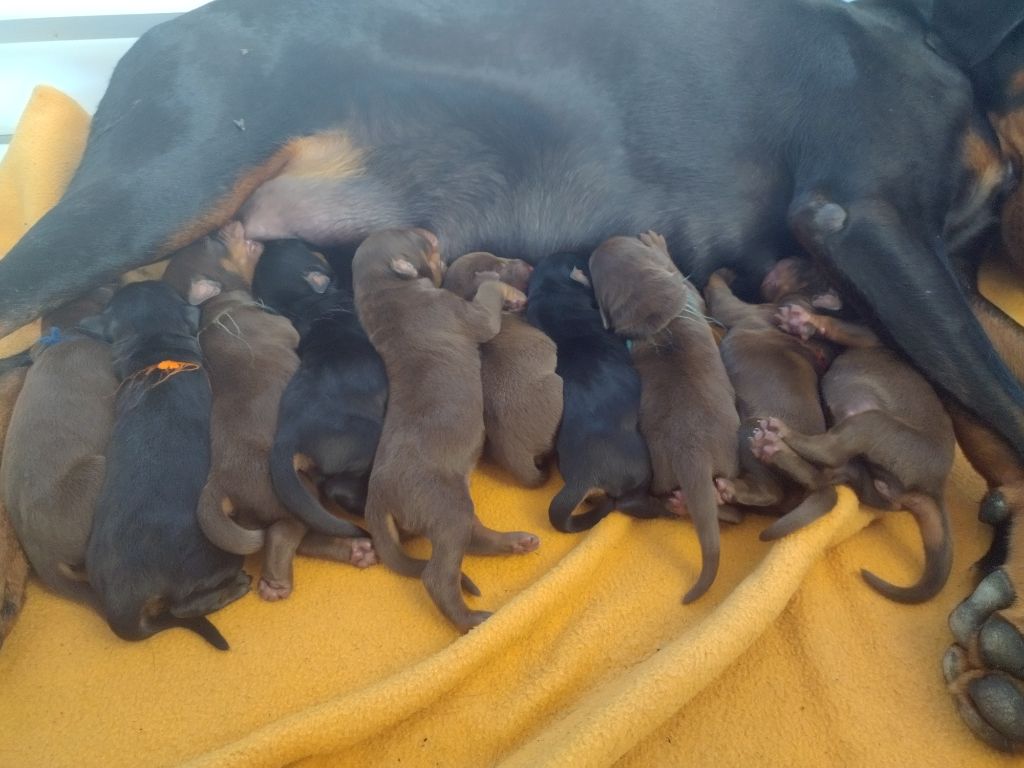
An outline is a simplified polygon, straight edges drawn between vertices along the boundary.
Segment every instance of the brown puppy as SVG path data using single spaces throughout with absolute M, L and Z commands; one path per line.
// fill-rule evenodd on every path
M 819 335 L 845 346 L 822 379 L 822 392 L 833 425 L 825 434 L 805 435 L 791 428 L 783 420 L 772 418 L 763 425 L 767 433 L 766 452 L 779 440 L 812 463 L 841 470 L 856 458 L 864 461 L 875 492 L 889 509 L 909 509 L 920 527 L 925 553 L 925 569 L 919 581 L 910 587 L 897 587 L 864 570 L 861 574 L 872 587 L 893 601 L 919 603 L 936 595 L 947 582 L 952 560 L 948 513 L 944 501 L 944 487 L 953 463 L 955 441 L 952 423 L 935 391 L 920 374 L 893 352 L 881 346 L 870 330 L 837 320 L 818 316 L 796 306 L 785 314 L 782 327 L 803 336 Z M 861 483 L 857 493 L 864 501 L 870 490 Z M 873 496 L 870 503 L 879 505 Z
M 543 483 L 547 474 L 541 466 L 552 450 L 562 412 L 562 378 L 555 373 L 557 354 L 554 342 L 515 313 L 502 312 L 500 333 L 480 346 L 485 436 L 484 455 L 511 473 L 519 482 L 528 487 L 535 487 Z M 524 261 L 500 258 L 487 252 L 474 252 L 460 257 L 449 265 L 442 286 L 467 300 L 472 300 L 483 281 L 497 279 L 525 293 L 532 268 Z
M 460 594 L 460 568 L 464 553 L 488 554 L 532 552 L 540 543 L 536 536 L 522 532 L 501 533 L 488 529 L 476 518 L 468 488 L 468 476 L 481 452 L 484 439 L 483 407 L 479 346 L 500 332 L 502 307 L 520 308 L 526 300 L 521 292 L 497 280 L 483 282 L 471 303 L 440 287 L 444 270 L 435 235 L 422 230 L 391 230 L 373 234 L 358 248 L 352 265 L 357 315 L 384 362 L 389 382 L 389 401 L 369 483 L 366 518 L 378 555 L 388 566 L 405 575 L 421 576 L 429 593 L 442 612 L 463 632 L 483 621 L 490 613 L 469 610 Z M 429 538 L 433 552 L 428 563 L 411 559 L 400 547 L 397 528 Z
M 734 478 L 738 473 L 738 441 L 739 419 L 734 402 L 735 395 L 704 312 L 704 300 L 673 264 L 663 237 L 651 231 L 637 238 L 615 237 L 605 242 L 591 255 L 589 264 L 594 291 L 607 325 L 618 334 L 633 340 L 631 351 L 633 363 L 640 376 L 642 388 L 639 427 L 650 451 L 653 473 L 651 492 L 657 496 L 673 496 L 674 507 L 692 517 L 700 541 L 703 561 L 700 576 L 682 600 L 688 604 L 706 592 L 717 575 L 719 556 L 718 503 L 715 478 Z
M 370 539 L 337 538 L 310 531 L 281 504 L 272 486 L 268 465 L 276 428 L 276 418 L 281 395 L 298 366 L 298 333 L 286 318 L 266 312 L 249 294 L 253 271 L 263 247 L 245 239 L 241 225 L 235 222 L 211 237 L 204 238 L 173 256 L 163 278 L 191 303 L 202 307 L 199 339 L 212 392 L 210 473 L 196 512 L 204 534 L 219 547 L 234 554 L 250 554 L 266 547 L 258 593 L 266 600 L 284 599 L 292 592 L 294 558 L 297 551 L 364 566 L 375 562 Z
M 721 355 L 736 394 L 736 405 L 741 421 L 739 440 L 741 477 L 736 480 L 716 479 L 720 501 L 789 511 L 798 504 L 788 522 L 816 518 L 834 507 L 837 499 L 831 477 L 786 447 L 767 453 L 762 451 L 765 435 L 757 421 L 775 413 L 803 434 L 820 434 L 826 430 L 825 418 L 818 396 L 818 378 L 827 368 L 834 351 L 827 342 L 811 339 L 805 340 L 780 331 L 775 320 L 781 304 L 810 301 L 804 291 L 812 292 L 808 285 L 800 281 L 796 295 L 788 282 L 762 285 L 767 303 L 753 306 L 735 297 L 726 281 L 727 274 L 721 271 L 711 275 L 705 293 L 710 314 L 728 329 L 720 345 Z M 790 531 L 781 519 L 761 533 L 762 540 L 775 539 Z
M 82 570 L 97 499 L 104 476 L 104 454 L 112 428 L 117 381 L 112 368 L 110 345 L 72 330 L 78 321 L 101 310 L 112 294 L 111 287 L 103 287 L 53 313 L 43 324 L 44 338 L 32 348 L 33 365 L 25 373 L 24 386 L 12 411 L 4 446 L 0 486 L 10 520 L 32 567 L 43 583 L 65 596 L 90 602 L 92 595 Z

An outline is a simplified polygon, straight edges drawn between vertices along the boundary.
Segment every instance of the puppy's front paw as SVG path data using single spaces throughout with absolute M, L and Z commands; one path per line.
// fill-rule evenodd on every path
M 1021 574 L 1020 563 L 1011 562 L 986 576 L 971 595 L 956 608 L 949 617 L 949 624 L 956 641 L 943 658 L 943 672 L 961 717 L 976 736 L 997 749 L 1008 752 L 1024 752 L 1024 606 L 1010 574 Z
M 508 311 L 517 312 L 525 308 L 527 301 L 526 295 L 521 291 L 509 285 L 503 283 L 503 300 L 504 298 L 503 308 Z
M 665 237 L 660 234 L 650 230 L 638 236 L 639 240 L 645 245 L 659 250 L 668 255 L 667 243 Z
M 357 538 L 351 540 L 351 551 L 349 562 L 358 568 L 362 569 L 377 564 L 379 560 L 373 547 L 372 540 L 368 538 Z
M 810 339 L 820 332 L 814 315 L 801 306 L 797 305 L 782 305 L 778 310 L 775 316 L 775 321 L 780 330 L 797 337 L 805 341 Z
M 764 463 L 771 464 L 775 456 L 783 448 L 783 435 L 777 430 L 770 429 L 771 419 L 759 419 L 750 439 L 751 450 L 754 456 Z
M 735 281 L 736 275 L 735 271 L 729 268 L 721 268 L 712 273 L 707 284 L 710 286 L 715 281 L 722 283 L 727 286 L 730 286 Z
M 284 599 L 290 596 L 294 586 L 289 582 L 276 581 L 270 580 L 264 577 L 260 579 L 258 586 L 258 591 L 262 599 L 272 602 Z
M 730 504 L 735 501 L 735 488 L 732 480 L 725 478 L 715 478 L 714 482 L 716 489 L 716 499 L 719 506 Z

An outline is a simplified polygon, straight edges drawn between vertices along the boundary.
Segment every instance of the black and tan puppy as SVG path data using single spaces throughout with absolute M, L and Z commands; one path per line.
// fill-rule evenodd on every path
M 528 487 L 537 487 L 547 478 L 543 463 L 553 450 L 555 437 L 562 415 L 562 380 L 556 373 L 557 357 L 555 345 L 545 334 L 528 324 L 518 313 L 502 312 L 500 333 L 480 347 L 485 435 L 484 455 L 511 473 L 519 482 Z M 487 252 L 475 252 L 461 256 L 449 265 L 444 277 L 443 287 L 470 301 L 485 280 L 498 279 L 525 293 L 532 268 L 522 260 L 501 258 Z
M 925 555 L 925 570 L 916 585 L 897 587 L 864 570 L 863 577 L 875 590 L 897 602 L 918 603 L 935 596 L 947 582 L 952 563 L 952 546 L 943 490 L 953 464 L 955 440 L 951 421 L 937 395 L 925 379 L 895 353 L 881 346 L 870 330 L 794 307 L 783 316 L 782 328 L 805 337 L 819 336 L 846 347 L 836 358 L 821 380 L 822 393 L 833 426 L 824 434 L 805 436 L 778 418 L 768 419 L 763 426 L 767 434 L 766 453 L 783 443 L 812 463 L 842 471 L 852 460 L 863 460 L 872 488 L 853 482 L 862 500 L 891 509 L 907 509 L 914 515 L 921 532 Z
M 197 512 L 202 529 L 215 545 L 229 552 L 246 555 L 265 547 L 258 593 L 266 600 L 284 599 L 292 592 L 295 551 L 366 566 L 374 562 L 369 538 L 335 538 L 312 530 L 289 513 L 274 491 L 268 467 L 281 397 L 299 364 L 295 350 L 300 340 L 292 324 L 282 316 L 268 312 L 248 293 L 261 247 L 245 240 L 240 224 L 223 228 L 216 238 L 207 238 L 173 257 L 163 278 L 192 303 L 203 305 L 199 338 L 212 391 L 211 469 Z
M 652 467 L 651 493 L 657 497 L 669 497 L 693 519 L 701 546 L 703 560 L 699 578 L 682 599 L 687 604 L 704 594 L 717 576 L 719 557 L 719 509 L 715 478 L 734 478 L 738 473 L 738 437 L 739 421 L 734 402 L 735 395 L 704 312 L 703 299 L 672 262 L 664 238 L 650 231 L 639 238 L 616 237 L 604 242 L 590 257 L 589 266 L 597 301 L 608 326 L 619 335 L 632 340 L 631 356 L 641 380 L 640 431 L 648 446 Z
M 762 453 L 765 434 L 758 421 L 776 413 L 804 434 L 821 434 L 827 427 L 818 392 L 819 379 L 831 360 L 834 349 L 825 341 L 799 338 L 779 330 L 775 319 L 782 304 L 810 301 L 815 288 L 802 281 L 798 283 L 763 281 L 765 304 L 747 304 L 736 297 L 726 282 L 730 275 L 720 272 L 710 278 L 705 294 L 710 315 L 728 329 L 719 347 L 725 367 L 736 394 L 736 405 L 741 421 L 739 433 L 740 478 L 716 478 L 720 501 L 790 513 L 764 530 L 760 538 L 770 541 L 789 532 L 802 521 L 817 518 L 835 506 L 837 498 L 831 477 L 790 450 Z
M 201 531 L 195 512 L 210 469 L 210 390 L 197 337 L 200 310 L 184 302 L 166 282 L 144 281 L 121 288 L 101 315 L 82 324 L 112 341 L 115 372 L 119 380 L 114 426 L 106 453 L 106 471 L 89 538 L 86 559 L 87 575 L 112 630 L 125 640 L 140 640 L 166 628 L 181 627 L 195 631 L 217 648 L 227 650 L 227 642 L 205 616 L 248 592 L 250 578 L 241 571 L 242 558 L 216 548 Z
M 330 268 L 325 261 L 298 240 L 268 242 L 255 272 L 254 293 L 259 300 L 289 318 L 299 333 L 299 365 L 281 396 L 270 462 L 271 479 L 278 498 L 297 520 L 325 537 L 314 536 L 309 545 L 324 548 L 322 555 L 334 559 L 348 550 L 348 560 L 362 567 L 374 563 L 372 549 L 362 530 L 330 513 L 300 476 L 300 472 L 322 486 L 327 495 L 349 513 L 362 515 L 365 504 L 367 484 L 383 421 L 388 385 L 383 363 L 356 317 L 351 295 L 337 289 Z M 299 530 L 293 528 L 281 548 L 294 547 Z M 280 579 L 267 585 L 268 595 L 287 586 Z
M 65 596 L 84 601 L 93 601 L 85 576 L 86 551 L 94 513 L 104 476 L 106 446 L 113 428 L 116 382 L 109 344 L 75 330 L 76 323 L 103 310 L 114 289 L 106 285 L 48 315 L 43 325 L 44 337 L 31 349 L 32 365 L 25 373 L 25 382 L 12 413 L 4 447 L 0 483 L 7 512 L 33 570 L 46 586 Z
M 525 300 L 523 293 L 495 279 L 483 282 L 471 302 L 441 288 L 443 267 L 435 236 L 423 230 L 389 230 L 372 235 L 358 248 L 352 268 L 358 314 L 387 369 L 390 391 L 386 417 L 369 484 L 366 517 L 379 557 L 391 568 L 406 575 L 421 576 L 427 590 L 444 615 L 464 633 L 491 614 L 467 608 L 460 591 L 460 569 L 464 554 L 524 553 L 537 549 L 539 538 L 526 532 L 501 533 L 487 528 L 476 517 L 467 481 L 485 442 L 479 346 L 500 332 L 502 307 L 520 308 Z M 413 560 L 403 551 L 397 537 L 398 529 L 427 537 L 433 547 L 429 563 Z
M 638 517 L 657 517 L 664 510 L 647 495 L 652 474 L 648 450 L 638 430 L 641 389 L 639 377 L 632 364 L 625 341 L 605 328 L 590 286 L 587 256 L 565 253 L 551 255 L 540 262 L 531 275 L 527 314 L 529 321 L 550 337 L 557 345 L 557 372 L 563 379 L 563 416 L 556 443 L 559 468 L 565 483 L 548 508 L 551 524 L 562 532 L 577 532 L 591 528 L 614 508 Z M 589 500 L 591 507 L 579 514 L 572 514 Z

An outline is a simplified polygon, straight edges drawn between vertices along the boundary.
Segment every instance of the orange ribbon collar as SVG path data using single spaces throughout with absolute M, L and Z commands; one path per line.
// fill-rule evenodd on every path
M 160 378 L 151 384 L 147 389 L 161 385 L 173 376 L 185 372 L 191 372 L 199 370 L 201 366 L 197 363 L 172 360 L 164 360 L 145 367 L 131 374 L 122 384 L 147 377 L 153 374 L 159 374 Z

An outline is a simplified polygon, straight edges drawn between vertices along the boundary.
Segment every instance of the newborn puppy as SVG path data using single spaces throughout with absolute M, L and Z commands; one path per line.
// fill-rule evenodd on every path
M 789 449 L 764 452 L 765 434 L 757 420 L 775 414 L 803 434 L 819 434 L 825 432 L 825 418 L 818 394 L 819 378 L 831 362 L 832 348 L 828 343 L 814 339 L 804 340 L 780 331 L 775 319 L 782 304 L 810 301 L 804 291 L 814 292 L 807 284 L 792 286 L 773 285 L 768 277 L 764 282 L 766 304 L 748 305 L 733 294 L 726 281 L 726 271 L 713 273 L 704 292 L 710 314 L 727 329 L 719 350 L 736 394 L 736 405 L 741 421 L 739 440 L 741 478 L 716 478 L 720 502 L 771 508 L 792 513 L 761 533 L 762 540 L 772 540 L 788 533 L 798 521 L 815 519 L 833 508 L 837 499 L 831 477 Z
M 199 310 L 185 303 L 165 282 L 145 281 L 125 286 L 117 292 L 101 316 L 85 320 L 82 325 L 112 341 L 115 372 L 119 380 L 114 426 L 106 454 L 106 471 L 85 555 L 87 575 L 113 631 L 125 640 L 140 640 L 166 628 L 181 627 L 194 631 L 220 650 L 227 650 L 227 643 L 205 615 L 246 594 L 251 579 L 241 571 L 242 558 L 219 550 L 202 534 L 195 511 L 210 468 L 210 389 L 197 339 Z
M 653 473 L 650 491 L 659 498 L 672 495 L 675 506 L 685 510 L 694 522 L 702 550 L 702 567 L 698 580 L 682 599 L 687 604 L 704 594 L 717 576 L 719 557 L 718 502 L 714 478 L 734 478 L 738 472 L 738 438 L 739 420 L 734 403 L 735 396 L 704 311 L 703 299 L 672 263 L 664 238 L 650 231 L 638 238 L 616 237 L 606 241 L 590 256 L 589 267 L 597 301 L 608 326 L 618 334 L 632 340 L 631 355 L 641 380 L 640 429 L 650 452 Z
M 10 521 L 33 569 L 45 586 L 67 597 L 92 602 L 94 597 L 85 580 L 85 557 L 92 521 L 104 476 L 106 446 L 113 428 L 116 379 L 113 370 L 109 345 L 74 329 L 79 321 L 102 310 L 114 290 L 106 285 L 52 313 L 43 320 L 43 338 L 31 348 L 32 366 L 24 370 L 24 385 L 11 413 L 0 470 L 0 487 Z
M 495 279 L 482 283 L 471 302 L 441 288 L 443 267 L 435 236 L 423 230 L 390 230 L 373 234 L 358 248 L 353 265 L 356 305 L 360 318 L 386 366 L 390 390 L 387 411 L 370 481 L 365 515 L 379 556 L 389 567 L 405 575 L 421 576 L 427 590 L 444 615 L 464 633 L 491 614 L 468 609 L 460 593 L 460 569 L 464 554 L 526 553 L 537 548 L 539 539 L 525 532 L 500 533 L 487 528 L 475 516 L 467 479 L 481 453 L 484 440 L 483 404 L 479 347 L 500 332 L 502 307 L 521 308 L 525 298 L 521 292 Z M 428 537 L 432 550 L 429 562 L 415 561 L 403 551 L 397 537 L 398 529 Z M 466 589 L 477 591 L 467 580 Z
M 3 500 L 4 495 L 0 492 L 0 647 L 11 630 L 23 603 L 28 567 L 26 556 L 19 542 Z M 27 366 L 19 366 L 0 372 L 0 464 L 3 459 L 3 439 L 6 434 L 13 409 L 27 372 Z
M 300 363 L 281 397 L 269 464 L 275 493 L 287 509 L 302 523 L 327 538 L 317 537 L 320 546 L 332 545 L 335 555 L 326 550 L 323 556 L 342 557 L 347 546 L 349 561 L 361 566 L 373 563 L 373 553 L 362 529 L 331 514 L 298 476 L 300 471 L 322 484 L 327 495 L 349 513 L 363 514 L 370 471 L 383 422 L 388 386 L 383 363 L 357 319 L 351 295 L 337 289 L 327 263 L 297 239 L 267 242 L 253 281 L 255 297 L 292 321 L 300 336 L 298 351 Z M 284 589 L 283 574 L 268 583 L 267 592 Z M 289 542 L 303 538 L 295 528 Z
M 555 345 L 548 337 L 511 312 L 502 312 L 500 333 L 480 346 L 485 436 L 484 455 L 509 472 L 526 487 L 537 487 L 547 478 L 542 464 L 552 450 L 562 411 L 562 380 L 556 373 L 557 357 Z M 450 264 L 445 273 L 443 287 L 470 301 L 484 281 L 497 279 L 523 292 L 527 290 L 531 268 L 525 261 L 500 258 L 489 253 L 478 252 L 463 255 Z
M 605 328 L 590 287 L 587 256 L 563 253 L 544 258 L 531 274 L 527 319 L 551 338 L 557 346 L 557 372 L 563 380 L 563 417 L 556 444 L 559 467 L 565 483 L 548 508 L 550 521 L 557 530 L 570 533 L 589 529 L 615 508 L 638 517 L 655 517 L 663 514 L 663 507 L 647 496 L 652 472 L 647 447 L 638 430 L 641 387 L 624 340 Z M 572 513 L 592 498 L 594 506 L 579 515 Z
M 238 554 L 250 554 L 266 547 L 258 592 L 267 601 L 286 598 L 293 587 L 293 558 L 298 551 L 365 566 L 374 561 L 369 539 L 335 538 L 310 530 L 287 511 L 274 492 L 268 462 L 276 430 L 276 417 L 282 395 L 300 363 L 295 351 L 300 337 L 285 317 L 267 312 L 252 297 L 248 290 L 261 246 L 246 242 L 240 225 L 230 225 L 214 238 L 206 238 L 173 257 L 163 277 L 193 304 L 202 304 L 200 342 L 212 391 L 211 470 L 196 513 L 203 531 L 217 547 Z
M 840 353 L 822 379 L 822 392 L 833 425 L 825 434 L 805 436 L 777 417 L 763 423 L 767 436 L 766 452 L 785 445 L 810 462 L 842 472 L 854 460 L 866 462 L 867 482 L 853 482 L 861 500 L 883 508 L 910 510 L 917 521 L 924 545 L 925 567 L 919 582 L 906 588 L 893 585 L 864 570 L 861 575 L 877 591 L 896 602 L 920 603 L 936 595 L 947 582 L 952 562 L 948 512 L 944 502 L 944 487 L 953 464 L 955 441 L 951 420 L 930 384 L 898 355 L 880 345 L 870 329 L 812 313 L 795 306 L 780 319 L 784 329 L 802 337 L 819 336 L 849 348 Z

